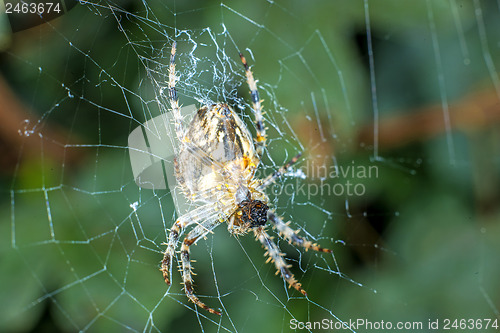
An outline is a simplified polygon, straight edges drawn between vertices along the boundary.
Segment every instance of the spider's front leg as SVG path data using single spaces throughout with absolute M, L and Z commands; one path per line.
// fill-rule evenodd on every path
M 307 296 L 306 290 L 302 289 L 301 285 L 294 277 L 294 276 L 288 268 L 292 265 L 288 265 L 283 257 L 284 255 L 280 250 L 277 245 L 273 242 L 271 238 L 262 227 L 260 227 L 253 230 L 256 237 L 263 245 L 267 251 L 265 255 L 270 256 L 266 262 L 273 261 L 278 271 L 277 270 L 276 274 L 280 273 L 283 278 L 287 281 L 289 287 L 293 287 L 304 295 Z
M 289 227 L 288 223 L 284 223 L 282 219 L 273 212 L 270 209 L 267 213 L 268 219 L 276 228 L 284 238 L 295 245 L 304 247 L 306 250 L 311 249 L 315 251 L 322 252 L 331 253 L 332 250 L 320 247 L 320 246 L 296 234 L 299 232 Z
M 289 268 L 292 265 L 288 265 L 283 257 L 284 254 L 280 252 L 280 250 L 263 228 L 258 228 L 253 230 L 257 238 L 267 250 L 266 255 L 270 255 L 268 261 L 272 260 L 282 277 L 286 280 L 290 287 L 293 287 L 304 295 L 308 296 L 306 292 L 301 286 L 294 277 Z M 300 236 L 298 236 L 296 232 L 285 223 L 272 211 L 268 209 L 267 214 L 268 220 L 275 226 L 283 237 L 292 243 L 303 247 L 307 250 L 310 249 L 321 252 L 331 253 L 333 250 L 323 248 Z
M 175 249 L 181 229 L 183 229 L 185 226 L 181 220 L 177 220 L 171 229 L 169 235 L 167 244 L 167 248 L 164 253 L 164 256 L 162 261 L 160 270 L 167 285 L 171 285 L 171 265 L 173 258 Z
M 180 217 L 174 224 L 170 230 L 167 245 L 161 265 L 160 271 L 162 272 L 165 281 L 169 286 L 171 283 L 171 269 L 172 263 L 180 232 L 184 229 L 190 225 L 194 223 L 198 223 L 210 217 L 215 213 L 213 205 L 205 205 L 199 207 L 188 213 Z
M 221 223 L 219 219 L 208 220 L 198 225 L 192 230 L 189 233 L 184 240 L 181 247 L 182 275 L 185 292 L 190 301 L 213 314 L 221 315 L 221 312 L 213 309 L 209 307 L 204 303 L 194 294 L 192 274 L 192 267 L 190 257 L 190 246 L 196 242 L 201 237 L 205 235 Z

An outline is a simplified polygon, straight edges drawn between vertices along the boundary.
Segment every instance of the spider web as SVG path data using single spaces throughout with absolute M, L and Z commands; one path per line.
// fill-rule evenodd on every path
M 32 29 L 13 34 L 1 57 L 2 139 L 2 266 L 1 331 L 176 331 L 239 332 L 319 331 L 319 327 L 296 326 L 322 322 L 321 328 L 363 332 L 377 329 L 356 322 L 418 324 L 407 331 L 430 331 L 429 322 L 459 319 L 500 319 L 498 294 L 499 208 L 499 82 L 500 2 L 450 0 L 409 2 L 393 1 L 325 1 L 306 5 L 291 1 L 216 2 L 154 1 L 132 2 L 82 1 L 64 16 Z M 268 192 L 273 209 L 304 236 L 334 251 L 330 254 L 308 252 L 289 244 L 274 231 L 270 230 L 308 296 L 289 288 L 271 263 L 265 263 L 264 250 L 252 236 L 231 237 L 223 224 L 192 248 L 195 290 L 202 302 L 224 313 L 218 318 L 188 302 L 174 266 L 172 287 L 165 284 L 158 270 L 169 228 L 178 216 L 174 205 L 172 188 L 149 189 L 138 186 L 132 172 L 127 137 L 136 128 L 174 146 L 175 134 L 160 138 L 158 129 L 145 125 L 150 119 L 170 113 L 165 95 L 170 49 L 173 41 L 177 41 L 178 92 L 183 106 L 228 102 L 240 115 L 254 135 L 255 131 L 246 78 L 237 52 L 243 52 L 257 80 L 268 133 L 268 145 L 257 177 L 266 177 L 301 151 L 304 156 Z

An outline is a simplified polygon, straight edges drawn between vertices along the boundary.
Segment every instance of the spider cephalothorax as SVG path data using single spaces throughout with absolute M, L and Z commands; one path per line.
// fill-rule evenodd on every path
M 196 208 L 178 218 L 170 230 L 167 245 L 161 265 L 164 281 L 170 285 L 172 264 L 180 232 L 191 225 L 195 225 L 185 237 L 182 244 L 180 254 L 182 266 L 181 270 L 186 296 L 195 304 L 212 313 L 220 315 L 222 313 L 207 306 L 194 294 L 190 253 L 190 247 L 224 221 L 228 223 L 228 231 L 235 236 L 243 235 L 252 230 L 255 236 L 267 250 L 266 254 L 289 285 L 305 295 L 306 293 L 290 271 L 282 253 L 265 230 L 265 224 L 269 221 L 285 239 L 298 246 L 318 251 L 331 252 L 297 235 L 268 205 L 269 200 L 264 191 L 294 163 L 299 159 L 300 153 L 274 173 L 262 180 L 255 178 L 255 172 L 261 160 L 266 142 L 266 132 L 256 83 L 244 57 L 240 54 L 250 89 L 256 125 L 255 143 L 249 130 L 232 108 L 225 103 L 219 103 L 201 107 L 195 115 L 188 128 L 184 129 L 175 85 L 178 78 L 175 73 L 175 62 L 176 42 L 173 43 L 170 60 L 168 90 L 170 103 L 174 118 L 176 135 L 181 145 L 175 160 L 176 179 L 183 192 Z
M 239 203 L 236 210 L 228 219 L 228 231 L 235 236 L 242 236 L 257 228 L 264 227 L 268 219 L 268 212 L 269 208 L 262 200 L 252 199 L 248 195 L 247 198 Z
M 253 228 L 265 225 L 268 219 L 267 214 L 269 208 L 266 204 L 261 201 L 257 200 L 243 200 L 239 205 L 241 212 L 240 218 L 242 222 L 249 225 L 249 227 Z

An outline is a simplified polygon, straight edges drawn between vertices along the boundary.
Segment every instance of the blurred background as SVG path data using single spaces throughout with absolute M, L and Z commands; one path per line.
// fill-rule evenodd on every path
M 68 13 L 37 19 L 36 15 L 0 15 L 0 307 L 0 332 L 202 331 L 291 332 L 290 321 L 344 321 L 366 319 L 375 322 L 421 322 L 426 333 L 429 320 L 482 319 L 500 320 L 500 264 L 500 130 L 500 3 L 492 0 L 455 0 L 411 1 L 392 0 L 320 1 L 94 1 L 63 4 Z M 176 216 L 169 189 L 148 190 L 137 187 L 130 165 L 127 138 L 131 131 L 167 109 L 160 93 L 166 82 L 168 55 L 173 39 L 178 43 L 179 94 L 183 105 L 226 100 L 238 110 L 254 134 L 246 82 L 237 52 L 244 52 L 258 81 L 270 138 L 261 171 L 267 175 L 301 150 L 305 153 L 298 165 L 306 177 L 286 176 L 279 184 L 297 189 L 291 193 L 270 193 L 272 206 L 302 234 L 333 250 L 333 254 L 310 253 L 288 244 L 272 231 L 299 281 L 308 292 L 308 299 L 289 288 L 265 260 L 261 246 L 249 235 L 236 239 L 222 226 L 193 248 L 196 292 L 205 303 L 224 312 L 220 318 L 190 305 L 182 289 L 180 275 L 174 270 L 172 287 L 166 286 L 158 270 L 167 233 Z M 326 187 L 349 182 L 362 186 L 363 194 L 329 193 Z M 376 174 L 334 175 L 348 168 L 377 170 Z M 328 176 L 316 177 L 313 170 L 329 170 Z M 359 326 L 357 332 L 371 331 Z

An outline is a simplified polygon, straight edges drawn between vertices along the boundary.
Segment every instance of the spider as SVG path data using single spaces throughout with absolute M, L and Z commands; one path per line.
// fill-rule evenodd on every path
M 194 294 L 190 253 L 190 247 L 220 224 L 227 222 L 229 233 L 235 236 L 243 235 L 251 231 L 264 247 L 269 258 L 266 262 L 273 261 L 278 271 L 289 285 L 305 295 L 306 293 L 289 269 L 283 254 L 266 231 L 266 221 L 279 231 L 283 238 L 296 245 L 322 252 L 332 252 L 300 236 L 268 206 L 269 200 L 264 190 L 278 178 L 301 157 L 300 153 L 264 180 L 254 178 L 256 170 L 261 160 L 266 144 L 266 130 L 263 120 L 261 102 L 253 75 L 243 55 L 239 54 L 244 67 L 251 96 L 256 125 L 256 137 L 254 145 L 250 131 L 230 106 L 224 102 L 202 107 L 198 110 L 187 129 L 183 128 L 178 97 L 175 85 L 178 78 L 175 71 L 176 42 L 174 41 L 171 51 L 169 70 L 168 96 L 173 115 L 176 135 L 181 145 L 174 162 L 177 181 L 187 199 L 199 206 L 179 217 L 170 230 L 160 270 L 166 283 L 170 286 L 171 278 L 171 268 L 180 233 L 191 225 L 195 225 L 185 237 L 182 243 L 180 253 L 182 265 L 180 270 L 186 295 L 191 302 L 213 314 L 221 315 L 221 313 L 207 306 Z

